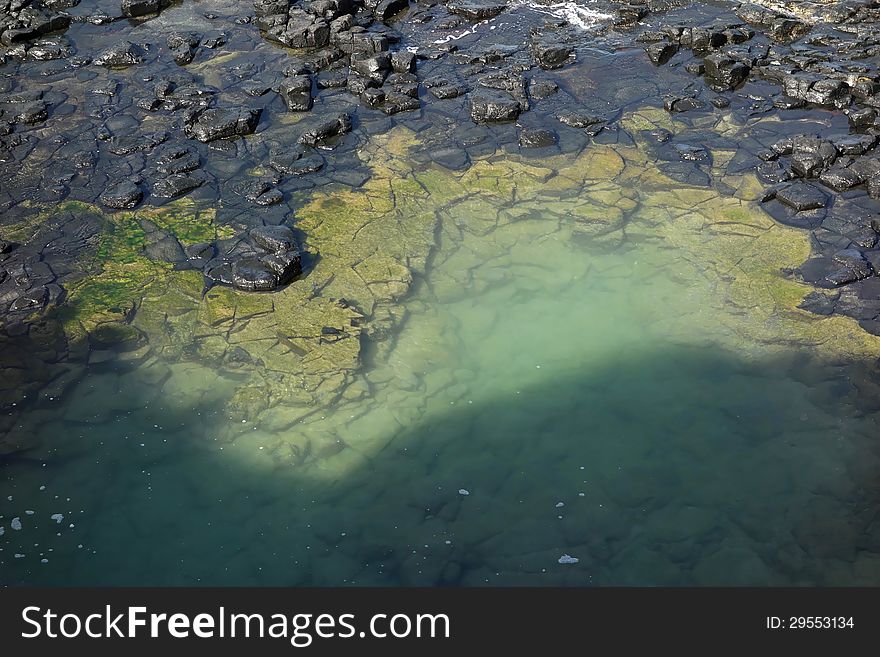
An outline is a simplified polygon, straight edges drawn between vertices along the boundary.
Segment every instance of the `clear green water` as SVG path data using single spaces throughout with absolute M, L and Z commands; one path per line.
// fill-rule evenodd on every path
M 393 338 L 367 347 L 363 372 L 344 399 L 301 421 L 277 406 L 256 417 L 231 421 L 223 406 L 243 380 L 196 363 L 149 361 L 144 366 L 95 365 L 73 392 L 25 414 L 18 428 L 36 447 L 4 464 L 0 489 L 0 581 L 17 584 L 536 585 L 879 584 L 880 560 L 875 516 L 879 460 L 876 399 L 863 353 L 874 344 L 844 321 L 809 318 L 793 308 L 799 290 L 759 263 L 774 243 L 804 245 L 804 235 L 776 226 L 746 202 L 740 223 L 716 220 L 728 204 L 709 195 L 697 213 L 689 196 L 675 212 L 663 192 L 641 192 L 624 231 L 572 235 L 576 224 L 550 195 L 514 200 L 509 218 L 485 230 L 486 205 L 444 205 L 432 264 L 403 304 L 409 316 Z M 567 554 L 578 563 L 558 563 Z

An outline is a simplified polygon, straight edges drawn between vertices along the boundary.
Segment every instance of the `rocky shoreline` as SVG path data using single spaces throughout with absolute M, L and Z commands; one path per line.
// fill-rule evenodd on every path
M 388 336 L 404 315 L 398 303 L 430 258 L 437 218 L 417 208 L 425 183 L 394 163 L 404 155 L 418 169 L 460 175 L 489 154 L 504 153 L 539 166 L 557 156 L 574 158 L 595 146 L 644 149 L 669 180 L 741 200 L 758 200 L 778 222 L 810 231 L 812 252 L 804 264 L 785 273 L 816 287 L 800 305 L 814 314 L 852 317 L 868 332 L 880 335 L 880 254 L 878 246 L 878 184 L 880 4 L 871 1 L 755 4 L 665 1 L 591 2 L 588 26 L 560 18 L 557 6 L 477 0 L 365 2 L 262 0 L 247 8 L 229 0 L 173 4 L 155 0 L 28 2 L 0 3 L 0 319 L 4 351 L 2 401 L 10 427 L 25 396 L 55 397 L 89 365 L 120 358 L 138 364 L 157 357 L 196 358 L 235 370 L 256 363 L 261 385 L 244 388 L 230 410 L 250 416 L 273 403 L 271 396 L 294 396 L 307 408 L 344 396 L 361 359 L 361 339 Z M 633 111 L 654 104 L 661 114 L 635 121 Z M 753 173 L 764 186 L 757 192 L 745 178 Z

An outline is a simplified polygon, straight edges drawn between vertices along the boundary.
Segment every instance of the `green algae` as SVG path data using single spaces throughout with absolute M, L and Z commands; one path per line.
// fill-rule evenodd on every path
M 439 244 L 452 249 L 467 234 L 481 238 L 467 240 L 469 256 L 477 261 L 490 260 L 524 240 L 571 239 L 600 253 L 644 240 L 681 252 L 695 264 L 694 275 L 707 276 L 717 297 L 740 313 L 729 328 L 747 345 L 809 345 L 830 355 L 866 356 L 880 345 L 850 319 L 817 317 L 796 308 L 810 288 L 781 274 L 809 258 L 810 248 L 806 233 L 777 224 L 753 203 L 760 187 L 752 175 L 727 177 L 743 194 L 725 199 L 712 190 L 688 187 L 663 175 L 641 147 L 594 144 L 577 156 L 554 156 L 537 163 L 502 153 L 479 159 L 461 173 L 431 165 L 414 169 L 408 152 L 419 145 L 413 132 L 398 128 L 365 144 L 358 153 L 373 175 L 358 189 L 322 189 L 305 196 L 291 221 L 304 232 L 314 266 L 304 277 L 273 293 L 251 293 L 218 286 L 204 294 L 201 273 L 178 270 L 144 256 L 143 218 L 187 244 L 229 237 L 233 229 L 216 225 L 214 212 L 184 198 L 166 206 L 103 216 L 107 226 L 94 256 L 96 273 L 69 285 L 69 298 L 60 315 L 69 335 L 85 335 L 112 321 L 131 325 L 132 329 L 101 328 L 104 343 L 117 331 L 120 343 L 135 343 L 144 335 L 153 353 L 169 360 L 191 359 L 236 372 L 242 383 L 226 408 L 231 417 L 254 417 L 279 404 L 300 419 L 340 399 L 357 380 L 363 362 L 365 337 L 377 345 L 377 354 L 387 353 L 381 343 L 407 318 L 406 298 L 416 279 L 428 275 L 428 264 Z M 621 123 L 634 131 L 670 125 L 668 113 L 648 108 L 624 117 Z M 498 281 L 547 264 L 537 261 L 497 269 Z M 450 293 L 461 283 L 450 282 Z

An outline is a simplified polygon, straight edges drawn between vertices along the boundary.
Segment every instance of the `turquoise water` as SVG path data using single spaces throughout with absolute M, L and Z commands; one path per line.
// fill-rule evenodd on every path
M 795 311 L 745 307 L 736 282 L 767 286 L 720 266 L 705 243 L 688 238 L 693 213 L 670 214 L 645 197 L 624 230 L 598 241 L 543 201 L 486 231 L 465 206 L 444 207 L 432 262 L 402 305 L 408 317 L 389 340 L 367 344 L 362 373 L 342 399 L 304 418 L 279 405 L 254 418 L 230 419 L 223 406 L 245 378 L 201 364 L 158 360 L 94 363 L 74 390 L 24 413 L 14 432 L 33 447 L 6 458 L 0 483 L 0 581 L 7 584 L 537 585 L 880 584 L 880 536 L 874 519 L 880 462 L 873 366 L 842 344 L 820 349 L 809 320 Z M 764 232 L 785 230 L 755 214 Z M 806 239 L 790 230 L 782 240 Z

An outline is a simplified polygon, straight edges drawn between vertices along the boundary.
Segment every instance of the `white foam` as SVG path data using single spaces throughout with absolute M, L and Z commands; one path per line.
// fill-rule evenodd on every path
M 595 0 L 587 0 L 559 2 L 537 2 L 533 0 L 515 0 L 510 5 L 511 9 L 524 7 L 539 13 L 565 20 L 572 25 L 584 30 L 589 30 L 613 18 L 612 15 L 584 6 Z M 482 27 L 494 22 L 497 17 L 481 21 L 462 31 L 449 34 L 432 42 L 436 45 L 458 40 L 475 33 Z M 494 29 L 493 25 L 488 29 Z M 504 16 L 503 12 L 500 16 Z
M 539 13 L 550 15 L 565 20 L 569 23 L 584 30 L 589 30 L 611 19 L 611 15 L 585 6 L 585 0 L 578 2 L 569 1 L 567 2 L 545 3 L 534 2 L 533 0 L 520 0 L 514 4 L 527 7 Z

